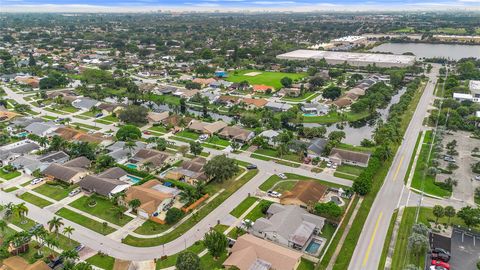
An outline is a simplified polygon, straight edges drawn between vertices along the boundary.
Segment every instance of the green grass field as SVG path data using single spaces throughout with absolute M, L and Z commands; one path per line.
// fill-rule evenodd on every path
M 397 29 L 391 32 L 400 33 L 413 33 L 415 32 L 415 28 L 411 27 L 406 27 L 398 29 Z
M 341 185 L 335 184 L 317 179 L 312 178 L 300 175 L 289 173 L 285 173 L 286 178 L 288 179 L 282 179 L 277 175 L 273 175 L 271 176 L 264 182 L 259 186 L 259 189 L 263 191 L 267 191 L 273 187 L 277 182 L 285 180 L 296 180 L 300 181 L 311 180 L 315 180 L 319 182 L 321 184 L 332 187 L 339 187 L 346 188 L 346 187 Z M 284 182 L 287 183 L 294 183 L 291 187 L 293 187 L 295 183 L 296 182 L 292 181 L 289 182 Z
M 41 208 L 43 208 L 52 204 L 51 202 L 37 196 L 31 193 L 29 193 L 27 192 L 19 196 L 19 198 L 25 201 L 35 205 Z
M 8 173 L 3 171 L 3 169 L 0 169 L 0 178 L 2 178 L 6 180 L 10 180 L 15 178 L 21 175 L 21 173 L 17 171 L 9 172 Z
M 287 77 L 291 78 L 294 81 L 304 78 L 307 74 L 305 73 L 293 73 L 275 72 L 271 72 L 255 70 L 240 70 L 233 73 L 230 73 L 228 78 L 225 80 L 232 82 L 237 82 L 248 81 L 252 85 L 266 85 L 274 87 L 277 90 L 283 87 L 280 81 L 282 78 Z M 255 76 L 250 76 L 244 75 L 252 72 L 259 72 L 262 73 Z
M 69 192 L 76 188 L 76 186 L 72 185 L 67 188 L 62 185 L 51 185 L 46 183 L 32 190 L 50 198 L 59 201 L 67 197 Z
M 109 222 L 117 225 L 122 226 L 126 224 L 133 219 L 129 216 L 123 215 L 122 218 L 117 217 L 112 209 L 115 207 L 111 201 L 100 196 L 92 195 L 91 198 L 95 199 L 97 204 L 93 207 L 88 206 L 89 197 L 84 196 L 69 204 L 69 205 L 82 211 L 95 216 Z M 120 207 L 124 211 L 128 210 L 124 207 Z
M 367 110 L 363 112 L 359 113 L 348 112 L 344 113 L 344 114 L 343 118 L 342 115 L 338 113 L 329 113 L 325 115 L 317 116 L 304 116 L 303 118 L 303 122 L 305 123 L 309 123 L 330 124 L 335 123 L 343 121 L 353 122 L 366 118 L 370 116 L 370 114 Z
M 116 259 L 107 255 L 99 254 L 97 254 L 87 259 L 86 262 L 90 263 L 92 265 L 102 268 L 106 270 L 112 270 L 114 266 L 115 260 Z
M 465 28 L 457 28 L 449 27 L 446 27 L 442 28 L 438 28 L 433 32 L 447 34 L 453 35 L 466 34 L 467 32 Z
M 104 235 L 108 235 L 116 230 L 108 226 L 104 229 L 103 224 L 97 221 L 72 211 L 66 208 L 61 208 L 60 210 L 56 212 L 56 215 L 58 215 L 62 217 L 78 224 L 91 230 Z
M 248 197 L 244 200 L 230 212 L 231 215 L 237 218 L 238 218 L 250 207 L 257 201 L 257 198 L 253 197 Z

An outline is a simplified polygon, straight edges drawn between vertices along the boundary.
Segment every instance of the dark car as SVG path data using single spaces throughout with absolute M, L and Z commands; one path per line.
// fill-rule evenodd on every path
M 251 164 L 249 164 L 249 166 L 248 164 L 246 168 L 250 170 L 257 169 L 257 165 Z
M 29 232 L 32 233 L 40 229 L 41 228 L 43 228 L 43 225 L 39 223 L 36 224 L 29 229 Z
M 432 252 L 431 255 L 431 259 L 433 260 L 437 260 L 445 262 L 449 262 L 450 258 L 450 255 L 446 254 L 447 253 L 437 252 Z
M 435 248 L 431 250 L 432 255 L 434 253 L 440 253 L 450 256 L 450 252 L 444 249 L 440 248 Z

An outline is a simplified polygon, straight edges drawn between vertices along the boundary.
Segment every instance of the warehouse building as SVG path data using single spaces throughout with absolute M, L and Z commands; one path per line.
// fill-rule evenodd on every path
M 375 65 L 379 67 L 405 67 L 414 65 L 416 60 L 415 56 L 405 55 L 381 54 L 363 53 L 341 52 L 311 50 L 310 50 L 297 50 L 276 56 L 278 59 L 291 60 L 310 60 L 308 59 L 318 60 L 325 59 L 327 63 L 333 65 L 342 64 L 346 62 L 352 66 L 362 66 Z

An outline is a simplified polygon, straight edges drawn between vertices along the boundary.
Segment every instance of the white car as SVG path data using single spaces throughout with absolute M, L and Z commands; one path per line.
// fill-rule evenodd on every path
M 252 226 L 254 225 L 254 222 L 248 219 L 244 219 L 243 221 L 242 219 L 242 226 L 245 226 L 243 227 L 247 226 L 248 223 L 249 225 Z
M 282 179 L 287 179 L 287 176 L 283 173 L 279 173 L 278 176 Z
M 269 191 L 268 190 L 267 195 L 274 198 L 279 198 L 283 195 L 281 193 L 274 191 Z
M 480 175 L 477 175 L 476 177 L 475 175 L 473 179 L 479 181 L 480 181 Z
M 79 188 L 77 188 L 75 189 L 70 192 L 69 192 L 68 196 L 72 197 L 80 193 L 81 191 L 81 189 Z
M 199 136 L 199 140 L 202 141 L 203 141 L 207 140 L 209 136 L 207 134 L 203 134 Z
M 43 182 L 43 178 L 36 178 L 32 180 L 30 184 L 33 185 L 39 184 L 39 183 Z

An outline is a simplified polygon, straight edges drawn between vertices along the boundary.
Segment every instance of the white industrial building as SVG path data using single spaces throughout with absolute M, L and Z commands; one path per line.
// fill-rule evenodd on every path
M 364 44 L 367 42 L 367 38 L 363 36 L 346 36 L 341 38 L 333 39 L 331 42 L 336 45 L 353 45 Z
M 318 60 L 325 59 L 327 63 L 333 65 L 342 64 L 346 62 L 352 66 L 362 66 L 375 65 L 378 67 L 405 67 L 414 65 L 416 60 L 415 56 L 407 55 L 380 54 L 366 53 L 340 52 L 312 50 L 297 50 L 283 54 L 277 56 L 278 59 L 291 60 L 311 60 L 309 59 Z

